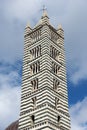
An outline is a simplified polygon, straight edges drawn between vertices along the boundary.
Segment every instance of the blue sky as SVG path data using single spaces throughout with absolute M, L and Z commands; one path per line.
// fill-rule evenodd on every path
M 67 79 L 69 98 L 69 107 L 71 118 L 71 122 L 72 130 L 87 130 L 87 1 L 85 0 L 60 0 L 62 1 L 56 0 L 43 0 L 31 0 L 33 1 L 27 0 L 11 0 L 5 1 L 7 0 L 1 0 L 0 3 L 0 130 L 2 130 L 12 122 L 19 118 L 20 100 L 21 79 L 22 73 L 22 59 L 23 55 L 24 35 L 24 29 L 27 23 L 29 22 L 31 26 L 31 27 L 35 26 L 41 17 L 42 13 L 41 9 L 44 4 L 46 5 L 51 24 L 52 24 L 56 29 L 61 22 L 62 25 L 64 30 L 65 40 L 66 59 L 67 73 Z

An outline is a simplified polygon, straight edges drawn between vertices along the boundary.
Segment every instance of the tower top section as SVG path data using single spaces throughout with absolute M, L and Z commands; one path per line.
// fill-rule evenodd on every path
M 47 10 L 45 6 L 44 5 L 42 10 L 43 12 L 41 17 L 37 24 L 33 27 L 36 28 L 37 28 L 37 27 L 42 25 L 47 24 L 49 25 L 50 23 L 49 22 L 49 18 L 47 12 Z
M 47 13 L 47 9 L 44 5 L 42 10 L 43 10 L 42 18 L 41 16 L 42 22 L 42 24 L 46 23 L 49 24 L 49 18 Z
M 30 25 L 29 22 L 25 28 L 25 35 L 31 33 L 44 26 L 45 25 L 46 25 L 52 30 L 56 33 L 57 33 L 63 37 L 64 39 L 64 32 L 62 27 L 60 23 L 60 26 L 59 24 L 56 30 L 50 23 L 49 17 L 47 11 L 47 9 L 44 5 L 42 9 L 41 8 L 42 12 L 42 15 L 38 22 L 37 22 L 33 28 L 32 29 Z

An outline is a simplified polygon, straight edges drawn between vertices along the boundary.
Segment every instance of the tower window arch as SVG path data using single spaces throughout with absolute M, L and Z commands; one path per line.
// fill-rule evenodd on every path
M 60 66 L 54 62 L 52 62 L 52 72 L 56 74 L 57 76 L 60 69 Z
M 35 116 L 33 115 L 31 115 L 31 125 L 34 125 L 35 121 Z
M 55 97 L 55 104 L 56 110 L 58 108 L 59 100 L 59 98 Z
M 40 62 L 38 61 L 36 62 L 34 62 L 34 63 L 30 65 L 30 71 L 31 75 L 38 73 L 40 70 Z
M 60 83 L 59 80 L 55 79 L 53 79 L 53 89 L 57 90 L 58 88 Z
M 61 117 L 58 115 L 57 120 L 59 124 Z
M 36 105 L 36 99 L 37 101 L 36 97 L 33 97 L 32 100 L 33 106 L 35 109 Z
M 37 46 L 34 48 L 30 50 L 30 60 L 33 60 L 39 57 L 40 55 L 41 57 L 41 45 Z
M 54 59 L 58 61 L 59 59 L 60 52 L 54 47 L 51 45 L 50 48 L 50 56 Z
M 32 90 L 34 91 L 38 89 L 38 78 L 36 78 L 31 81 Z

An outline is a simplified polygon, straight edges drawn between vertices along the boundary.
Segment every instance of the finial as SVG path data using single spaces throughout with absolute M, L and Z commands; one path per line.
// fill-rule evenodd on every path
M 32 32 L 32 28 L 30 26 L 29 22 L 28 22 L 25 28 L 25 35 L 29 33 L 31 30 Z
M 62 29 L 62 25 L 60 23 L 58 26 L 58 29 Z
M 43 10 L 42 8 L 43 12 L 48 9 L 45 7 L 47 6 L 43 5 Z
M 26 26 L 26 27 L 30 27 L 30 23 L 28 22 Z
M 42 8 L 43 13 L 43 17 L 46 16 L 47 16 L 47 9 L 45 5 L 43 5 L 43 10 Z

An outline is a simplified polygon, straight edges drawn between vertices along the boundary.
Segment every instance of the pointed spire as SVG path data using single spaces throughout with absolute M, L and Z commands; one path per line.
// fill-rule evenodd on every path
M 45 8 L 43 11 L 43 15 L 41 16 L 46 17 L 47 16 L 48 18 L 47 10 Z
M 60 23 L 58 26 L 58 30 L 60 29 L 64 30 L 62 28 L 62 25 Z
M 49 17 L 48 16 L 46 7 L 43 5 L 43 9 L 41 9 L 43 12 L 42 16 L 38 23 L 34 26 L 34 28 L 38 27 L 38 26 L 46 23 L 49 24 Z
M 25 35 L 29 33 L 31 30 L 32 32 L 31 26 L 30 28 L 30 23 L 28 22 L 25 28 Z
M 47 10 L 45 6 L 43 6 L 43 10 L 42 8 L 43 12 L 42 17 L 42 23 L 48 23 L 49 25 L 49 18 L 47 12 Z
M 64 36 L 64 32 L 61 24 L 58 25 L 58 31 L 57 29 L 58 34 L 62 36 L 63 38 Z
M 48 16 L 47 11 L 47 9 L 44 4 L 43 7 L 42 11 L 43 11 L 42 17 Z
M 30 23 L 28 22 L 25 28 L 31 28 L 30 25 Z

